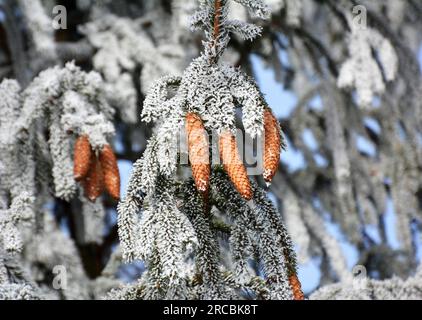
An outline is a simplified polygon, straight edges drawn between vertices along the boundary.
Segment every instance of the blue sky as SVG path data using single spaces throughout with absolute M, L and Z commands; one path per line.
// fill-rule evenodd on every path
M 290 91 L 283 88 L 283 85 L 276 81 L 273 68 L 266 68 L 265 63 L 257 56 L 253 55 L 251 58 L 254 74 L 260 88 L 264 94 L 268 103 L 278 117 L 283 118 L 288 118 L 298 101 L 297 97 Z M 318 259 L 314 259 L 305 265 L 299 265 L 299 277 L 302 283 L 304 291 L 308 293 L 314 290 L 319 283 L 320 273 L 318 265 L 319 263 Z M 345 240 L 338 226 L 330 222 L 326 222 L 326 227 L 329 233 L 338 240 L 347 260 L 347 264 L 350 270 L 355 266 L 358 261 L 358 252 L 355 247 Z M 286 151 L 282 153 L 281 160 L 287 167 L 289 171 L 293 171 L 303 168 L 306 164 L 302 153 L 294 149 L 288 141 L 288 147 Z M 399 245 L 396 234 L 395 227 L 395 214 L 392 201 L 389 199 L 387 205 L 385 216 L 385 220 L 388 242 L 391 247 L 398 249 Z M 358 149 L 367 153 L 371 156 L 375 156 L 376 150 L 375 146 L 362 136 L 356 136 L 356 142 Z M 317 143 L 311 132 L 304 131 L 303 137 L 306 144 L 313 150 L 317 148 Z M 375 227 L 367 226 L 366 231 L 375 241 L 380 242 L 380 238 Z M 370 118 L 366 118 L 365 123 L 371 127 L 374 131 L 379 132 L 380 128 L 377 122 Z M 323 108 L 321 100 L 317 95 L 310 103 L 311 107 L 318 109 Z M 422 72 L 422 46 L 418 54 L 421 70 Z M 283 64 L 288 65 L 288 61 L 285 55 L 282 55 Z M 422 259 L 422 248 L 419 248 L 419 258 Z M 322 165 L 325 159 L 321 159 Z

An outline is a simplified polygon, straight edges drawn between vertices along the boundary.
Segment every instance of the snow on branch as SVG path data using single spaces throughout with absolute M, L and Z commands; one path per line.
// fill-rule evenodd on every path
M 263 191 L 249 181 L 242 160 L 224 165 L 226 172 L 219 167 L 211 167 L 210 163 L 196 163 L 195 146 L 209 157 L 206 133 L 217 133 L 220 138 L 220 152 L 223 159 L 236 156 L 237 146 L 233 134 L 236 130 L 236 108 L 242 108 L 244 130 L 254 138 L 263 134 L 264 130 L 268 130 L 268 151 L 272 156 L 271 161 L 278 167 L 278 155 L 284 143 L 279 125 L 253 79 L 240 70 L 221 62 L 219 58 L 226 48 L 233 30 L 250 41 L 261 33 L 260 27 L 228 19 L 228 0 L 205 0 L 200 2 L 200 10 L 191 20 L 195 28 L 202 28 L 205 32 L 204 50 L 199 57 L 193 60 L 181 76 L 170 75 L 162 77 L 151 86 L 145 100 L 142 115 L 144 121 L 155 125 L 153 134 L 141 159 L 135 163 L 125 198 L 120 203 L 118 209 L 119 236 L 121 241 L 123 257 L 126 261 L 143 260 L 147 267 L 137 283 L 114 290 L 109 294 L 108 298 L 151 299 L 229 299 L 239 296 L 238 290 L 246 290 L 260 298 L 273 299 L 304 299 L 296 272 L 296 258 L 290 238 L 277 211 L 268 199 Z M 193 178 L 195 182 L 182 176 L 175 179 L 176 170 L 184 170 L 177 162 L 179 156 L 178 133 L 186 132 Z M 238 1 L 259 17 L 266 17 L 269 11 L 261 1 Z M 227 257 L 221 257 L 219 250 L 218 227 L 228 234 L 230 248 Z M 252 268 L 250 260 L 256 260 L 260 270 Z M 259 271 L 263 271 L 263 280 Z
M 55 67 L 42 72 L 19 96 L 15 96 L 15 107 L 8 102 L 12 114 L 18 105 L 21 110 L 15 121 L 4 125 L 5 132 L 3 136 L 9 146 L 16 146 L 17 141 L 30 141 L 34 138 L 33 131 L 35 127 L 42 126 L 48 129 L 49 133 L 48 145 L 53 165 L 52 170 L 56 196 L 67 200 L 73 197 L 76 191 L 76 186 L 73 174 L 73 165 L 71 147 L 73 140 L 73 135 L 85 135 L 89 138 L 91 146 L 100 151 L 114 133 L 114 128 L 109 119 L 113 115 L 113 111 L 104 99 L 101 77 L 96 72 L 86 73 L 72 63 L 68 63 L 65 68 Z M 25 153 L 30 153 L 33 146 L 29 143 Z M 29 156 L 25 161 L 33 159 Z M 28 170 L 32 170 L 29 163 Z M 15 86 L 15 92 L 19 89 Z M 10 163 L 16 162 L 11 159 Z M 7 86 L 8 82 L 2 85 Z
M 356 89 L 358 104 L 363 107 L 367 107 L 371 105 L 375 96 L 382 95 L 385 91 L 385 82 L 394 80 L 397 74 L 398 68 L 398 57 L 391 43 L 377 31 L 371 28 L 360 28 L 354 27 L 349 37 L 349 59 L 343 63 L 338 79 L 338 86 L 341 88 L 352 88 Z M 372 54 L 375 50 L 377 58 Z
M 234 32 L 242 37 L 243 39 L 252 40 L 261 34 L 261 27 L 244 22 L 235 20 L 228 19 L 229 13 L 229 0 L 204 0 L 200 2 L 200 9 L 192 16 L 191 23 L 192 29 L 203 29 L 206 37 L 206 42 L 204 42 L 205 54 L 210 59 L 214 59 L 218 58 L 227 46 L 230 39 L 230 33 Z M 253 15 L 263 19 L 269 18 L 269 8 L 261 1 L 256 1 L 234 0 L 247 8 Z
M 243 5 L 249 9 L 251 13 L 258 17 L 262 19 L 266 19 L 269 18 L 269 13 L 270 15 L 269 9 L 265 3 L 265 1 L 257 0 L 233 0 Z
M 31 57 L 35 60 L 41 60 L 51 62 L 53 62 L 57 60 L 56 46 L 54 36 L 55 30 L 52 24 L 52 20 L 46 13 L 41 0 L 34 0 L 30 1 L 24 0 L 18 0 L 20 8 L 26 21 L 26 27 L 28 28 L 36 54 Z
M 137 119 L 136 90 L 135 83 L 130 75 L 138 67 L 142 67 L 141 76 L 142 92 L 146 93 L 154 81 L 166 74 L 175 76 L 180 74 L 183 52 L 179 44 L 166 42 L 155 44 L 156 40 L 151 38 L 143 27 L 142 19 L 134 20 L 116 16 L 111 14 L 101 13 L 99 17 L 81 28 L 81 32 L 85 34 L 88 40 L 97 51 L 93 58 L 93 62 L 95 69 L 102 73 L 105 79 L 106 95 L 109 102 L 119 110 L 123 120 L 129 123 L 135 123 Z M 155 23 L 166 23 L 160 20 Z
M 382 280 L 378 280 L 366 278 L 361 278 L 353 279 L 352 282 L 342 282 L 335 284 L 325 286 L 313 293 L 310 297 L 311 300 L 418 300 L 422 299 L 422 281 L 420 270 L 419 272 L 405 280 L 402 279 L 396 276 L 390 279 Z
M 31 222 L 34 217 L 32 212 L 31 207 L 35 199 L 27 194 L 24 193 L 14 198 L 10 208 L 6 209 L 0 209 L 0 230 L 2 230 L 0 240 L 0 242 L 5 250 L 9 252 L 19 253 L 22 249 L 23 241 L 20 234 L 19 227 L 22 223 Z

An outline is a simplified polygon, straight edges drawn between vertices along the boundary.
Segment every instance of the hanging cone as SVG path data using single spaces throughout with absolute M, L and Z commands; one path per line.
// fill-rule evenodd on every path
M 91 158 L 91 163 L 90 168 L 88 174 L 83 183 L 84 191 L 85 191 L 85 195 L 89 200 L 93 202 L 102 194 L 104 187 L 104 180 L 103 173 L 100 162 L 94 153 Z
M 86 177 L 89 171 L 92 152 L 91 146 L 88 137 L 85 135 L 78 137 L 75 143 L 74 148 L 74 179 L 79 181 Z
M 289 282 L 292 289 L 293 293 L 294 300 L 304 300 L 304 295 L 301 288 L 301 284 L 297 277 L 298 276 L 294 274 L 289 277 Z
M 281 141 L 281 136 L 280 129 L 278 121 L 272 113 L 270 109 L 266 108 L 264 115 L 264 131 L 265 129 L 264 138 L 265 139 L 264 144 L 263 167 L 264 171 L 263 175 L 266 182 L 270 184 L 278 168 L 280 159 Z
M 101 151 L 99 159 L 103 173 L 104 177 L 104 186 L 106 190 L 110 195 L 112 197 L 116 200 L 120 198 L 120 179 L 119 170 L 116 157 L 110 145 L 105 145 Z
M 200 117 L 193 113 L 188 113 L 186 117 L 186 129 L 189 153 L 189 158 L 192 170 L 192 173 L 197 189 L 205 195 L 207 194 L 209 188 L 210 172 L 209 149 L 209 145 L 207 137 L 207 133 Z
M 222 160 L 225 169 L 235 187 L 244 199 L 249 200 L 251 199 L 253 195 L 251 185 L 247 175 L 246 169 L 239 155 L 236 143 L 236 139 L 234 135 L 227 131 L 220 135 L 219 146 L 220 152 L 220 156 Z

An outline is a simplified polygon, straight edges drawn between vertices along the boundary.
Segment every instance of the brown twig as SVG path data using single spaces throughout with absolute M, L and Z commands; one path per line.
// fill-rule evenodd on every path
M 215 8 L 214 11 L 215 15 L 214 16 L 214 31 L 213 35 L 214 41 L 214 46 L 215 44 L 220 32 L 220 20 L 222 8 L 221 7 L 221 0 L 215 0 L 214 7 Z

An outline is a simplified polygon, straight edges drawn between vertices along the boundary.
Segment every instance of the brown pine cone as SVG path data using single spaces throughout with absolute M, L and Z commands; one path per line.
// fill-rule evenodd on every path
M 78 137 L 75 143 L 74 148 L 74 177 L 76 181 L 79 181 L 86 177 L 89 171 L 92 152 L 91 146 L 88 137 L 85 135 Z
M 104 177 L 104 185 L 106 190 L 110 195 L 110 196 L 116 200 L 120 198 L 120 179 L 119 170 L 116 157 L 110 145 L 105 145 L 100 153 L 99 159 L 102 169 Z
M 238 192 L 239 192 L 244 199 L 249 200 L 251 199 L 253 195 L 251 185 L 247 175 L 246 169 L 239 155 L 236 143 L 236 139 L 234 135 L 227 131 L 220 135 L 219 145 L 220 155 L 223 162 L 224 168 Z
M 297 279 L 297 275 L 294 274 L 289 277 L 289 282 L 292 289 L 293 293 L 294 300 L 304 300 L 304 295 L 301 288 L 301 284 L 298 278 Z
M 83 182 L 84 192 L 85 190 L 85 195 L 89 200 L 93 202 L 102 194 L 104 187 L 104 180 L 103 171 L 100 162 L 94 153 L 91 158 L 91 163 L 90 168 L 88 174 Z
M 264 137 L 265 139 L 264 144 L 263 167 L 264 171 L 263 175 L 266 182 L 270 183 L 275 175 L 278 168 L 280 159 L 281 143 L 281 136 L 280 129 L 278 121 L 272 113 L 270 109 L 267 108 L 264 113 L 264 131 L 265 129 Z
M 210 172 L 209 149 L 209 145 L 207 137 L 207 133 L 200 117 L 193 113 L 188 113 L 186 117 L 186 129 L 189 153 L 189 158 L 192 170 L 192 173 L 197 189 L 204 194 L 206 194 L 209 188 Z

